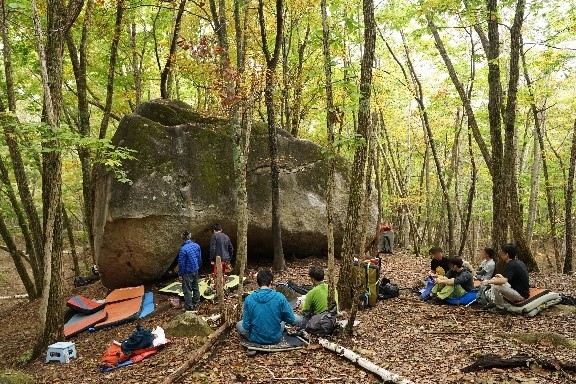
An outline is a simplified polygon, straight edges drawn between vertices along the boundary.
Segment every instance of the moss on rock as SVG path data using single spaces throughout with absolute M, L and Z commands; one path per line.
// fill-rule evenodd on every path
M 0 370 L 0 384 L 25 384 L 34 383 L 34 379 L 29 375 L 23 372 L 9 369 L 5 370 Z
M 213 331 L 204 319 L 196 314 L 191 312 L 185 312 L 170 321 L 165 327 L 166 334 L 171 337 L 208 337 Z
M 528 333 L 505 333 L 497 335 L 504 338 L 510 338 L 518 340 L 526 344 L 550 344 L 556 346 L 561 346 L 566 347 L 572 349 L 576 348 L 576 340 L 570 339 L 562 335 L 556 333 L 550 332 L 532 332 Z

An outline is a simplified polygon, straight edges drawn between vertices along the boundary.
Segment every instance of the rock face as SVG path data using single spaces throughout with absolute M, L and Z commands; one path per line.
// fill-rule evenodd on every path
M 236 245 L 235 193 L 231 138 L 228 121 L 200 116 L 183 102 L 158 100 L 140 105 L 136 112 L 123 118 L 113 138 L 113 144 L 135 150 L 135 160 L 124 161 L 123 167 L 132 183 L 120 183 L 111 174 L 103 172 L 97 179 L 95 219 L 95 245 L 98 268 L 104 285 L 109 288 L 135 285 L 155 280 L 163 274 L 177 255 L 182 231 L 187 228 L 203 250 L 203 258 L 207 261 L 211 224 L 218 222 Z M 305 257 L 312 255 L 321 256 L 327 254 L 325 186 L 327 179 L 327 163 L 319 146 L 307 140 L 295 139 L 284 131 L 279 131 L 280 183 L 282 238 L 285 256 Z M 266 257 L 272 259 L 271 204 L 269 156 L 266 126 L 254 124 L 248 166 L 247 182 L 249 205 L 249 230 L 248 243 L 249 257 Z M 348 167 L 345 161 L 339 158 L 337 164 L 335 195 L 335 238 L 337 250 L 340 249 L 348 195 Z M 371 208 L 372 223 L 376 220 L 376 204 Z

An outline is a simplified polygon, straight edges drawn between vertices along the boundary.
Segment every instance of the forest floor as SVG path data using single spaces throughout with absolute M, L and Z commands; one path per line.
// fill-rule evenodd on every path
M 335 341 L 357 352 L 380 366 L 419 383 L 568 383 L 576 380 L 562 372 L 553 372 L 538 368 L 495 369 L 472 373 L 461 373 L 460 369 L 471 364 L 478 355 L 491 353 L 505 357 L 522 353 L 567 363 L 576 363 L 576 350 L 571 342 L 562 347 L 547 337 L 531 345 L 519 340 L 519 333 L 549 332 L 576 340 L 576 314 L 568 308 L 552 308 L 532 318 L 505 316 L 478 311 L 471 308 L 431 305 L 420 301 L 417 296 L 408 289 L 401 291 L 400 297 L 379 302 L 377 306 L 358 313 L 359 324 L 352 339 L 336 338 Z M 129 336 L 136 326 L 135 322 L 94 333 L 85 332 L 73 337 L 79 356 L 68 364 L 44 364 L 44 357 L 26 363 L 35 338 L 39 303 L 22 300 L 0 300 L 0 367 L 26 372 L 33 377 L 35 383 L 158 383 L 183 363 L 199 344 L 198 340 L 176 337 L 171 345 L 140 363 L 107 373 L 100 373 L 97 368 L 102 355 L 112 340 L 121 340 Z M 264 354 L 248 357 L 239 343 L 239 336 L 232 330 L 221 339 L 196 367 L 187 372 L 179 383 L 290 383 L 295 382 L 318 383 L 379 383 L 377 378 L 335 354 L 318 347 L 290 352 Z M 427 258 L 417 258 L 400 251 L 383 260 L 383 274 L 403 288 L 411 288 L 422 284 L 430 263 Z M 24 290 L 6 253 L 0 253 L 0 295 L 22 294 Z M 552 274 L 532 274 L 530 283 L 576 296 L 576 278 Z M 156 311 L 138 323 L 150 328 L 165 324 L 182 311 L 171 308 L 165 295 L 155 293 Z M 292 280 L 300 284 L 307 284 L 307 270 L 312 264 L 325 265 L 325 260 L 310 258 L 287 263 L 287 271 L 276 276 L 275 282 Z M 73 288 L 71 272 L 67 271 L 66 297 L 79 294 L 98 299 L 104 298 L 108 291 L 98 282 L 79 288 Z M 251 265 L 246 287 L 252 290 L 255 286 L 255 271 L 262 265 Z M 200 308 L 200 314 L 207 315 L 216 312 L 216 306 L 205 301 Z M 236 300 L 231 293 L 227 301 Z

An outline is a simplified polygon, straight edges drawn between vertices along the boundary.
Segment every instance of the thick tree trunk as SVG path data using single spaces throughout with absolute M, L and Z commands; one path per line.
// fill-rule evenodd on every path
M 61 201 L 62 163 L 56 131 L 59 125 L 59 114 L 62 103 L 62 68 L 64 41 L 69 29 L 78 16 L 83 6 L 83 0 L 72 0 L 64 7 L 63 3 L 57 0 L 49 0 L 47 6 L 47 27 L 48 33 L 46 49 L 43 45 L 43 34 L 39 16 L 36 7 L 35 0 L 32 0 L 31 4 L 44 93 L 44 109 L 47 123 L 52 129 L 44 145 L 55 150 L 43 152 L 42 165 L 42 191 L 43 213 L 43 240 L 44 270 L 43 293 L 40 308 L 40 318 L 38 330 L 38 336 L 32 355 L 37 356 L 44 351 L 48 345 L 63 338 L 63 315 L 62 310 L 63 296 L 62 283 L 63 279 L 61 225 Z
M 362 219 L 360 215 L 364 193 L 364 181 L 368 134 L 371 122 L 370 111 L 372 76 L 372 67 L 375 56 L 375 42 L 376 28 L 374 16 L 374 5 L 373 0 L 363 0 L 364 34 L 364 49 L 361 62 L 361 70 L 359 91 L 360 91 L 357 132 L 364 142 L 356 146 L 354 153 L 354 158 L 351 173 L 348 205 L 347 208 L 345 229 L 342 250 L 341 267 L 338 285 L 338 291 L 341 308 L 346 309 L 351 307 L 353 298 L 351 289 L 353 260 L 355 256 L 359 256 L 359 241 L 357 228 Z M 354 319 L 348 319 L 353 323 Z
M 566 251 L 562 270 L 564 274 L 569 274 L 573 272 L 573 209 L 574 179 L 576 171 L 576 119 L 574 125 L 570 161 L 565 197 L 565 243 Z
M 525 0 L 518 0 L 517 2 L 514 22 L 511 29 L 509 72 L 509 78 L 504 118 L 505 130 L 505 146 L 503 171 L 506 176 L 503 176 L 508 194 L 508 199 L 510 206 L 510 214 L 506 215 L 518 249 L 518 258 L 524 262 L 530 271 L 538 271 L 538 265 L 526 240 L 523 225 L 523 213 L 520 204 L 520 198 L 518 194 L 518 179 L 516 163 L 517 146 L 515 145 L 516 129 L 515 131 L 516 120 L 517 98 L 520 69 L 521 31 L 524 18 Z
M 489 125 L 492 150 L 492 239 L 495 249 L 508 241 L 508 224 L 507 215 L 503 213 L 508 211 L 508 194 L 506 190 L 508 186 L 507 177 L 509 176 L 504 173 L 501 118 L 502 96 L 502 89 L 500 75 L 500 47 L 498 1 L 496 0 L 487 0 L 488 36 L 489 43 L 487 55 L 488 67 L 488 83 L 489 89 L 488 100 Z
M 267 115 L 268 134 L 271 176 L 272 229 L 274 257 L 273 262 L 273 269 L 277 271 L 282 271 L 285 267 L 285 261 L 283 251 L 281 235 L 280 208 L 279 179 L 278 148 L 275 106 L 274 101 L 275 79 L 276 68 L 279 60 L 280 50 L 283 33 L 283 0 L 276 0 L 276 33 L 273 53 L 271 54 L 268 47 L 263 0 L 259 0 L 258 9 L 260 29 L 262 41 L 262 47 L 266 62 L 266 69 L 264 95 Z

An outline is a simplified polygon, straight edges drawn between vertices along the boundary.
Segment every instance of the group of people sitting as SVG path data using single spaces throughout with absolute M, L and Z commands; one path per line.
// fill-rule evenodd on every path
M 514 244 L 508 243 L 502 245 L 498 251 L 498 255 L 505 264 L 502 274 L 494 275 L 495 267 L 494 259 L 496 252 L 491 248 L 485 248 L 478 251 L 483 261 L 475 271 L 467 262 L 459 258 L 445 258 L 441 247 L 432 247 L 429 252 L 432 257 L 430 267 L 429 278 L 435 283 L 428 296 L 423 297 L 423 299 L 435 304 L 443 303 L 446 299 L 457 299 L 480 286 L 491 286 L 494 298 L 494 302 L 486 305 L 483 309 L 498 313 L 505 313 L 511 304 L 523 301 L 529 297 L 529 279 L 528 270 L 525 264 L 516 258 L 518 250 Z
M 244 302 L 243 317 L 236 325 L 237 330 L 241 336 L 254 343 L 270 345 L 280 342 L 286 324 L 290 324 L 300 329 L 305 329 L 310 318 L 314 315 L 319 314 L 328 310 L 328 285 L 324 281 L 324 269 L 318 266 L 311 266 L 308 275 L 313 287 L 306 295 L 300 307 L 300 314 L 294 313 L 285 296 L 272 288 L 273 274 L 270 269 L 261 269 L 257 274 L 256 278 L 259 289 L 248 295 Z

